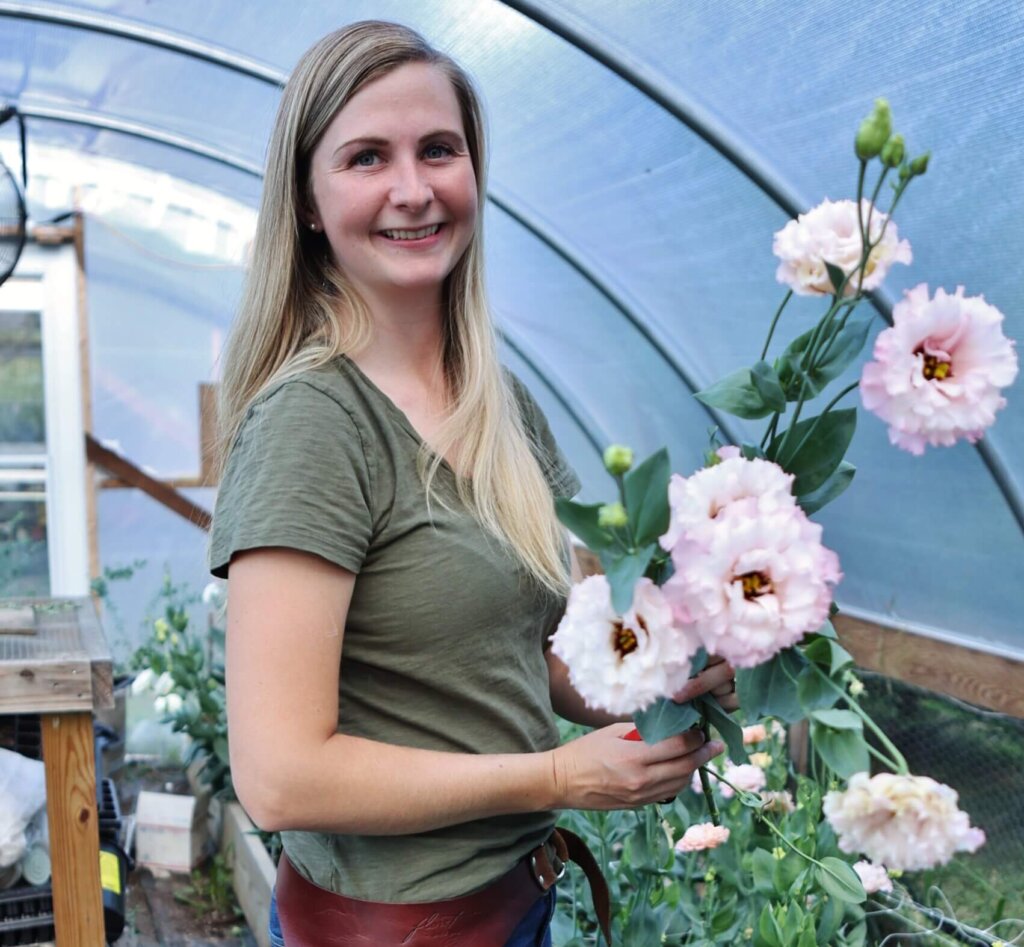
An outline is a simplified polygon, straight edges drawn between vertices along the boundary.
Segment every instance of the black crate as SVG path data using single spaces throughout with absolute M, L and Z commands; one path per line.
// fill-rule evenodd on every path
M 0 892 L 0 947 L 55 941 L 54 919 L 51 886 L 47 884 L 39 887 L 21 886 Z
M 101 780 L 97 787 L 98 817 L 100 840 L 121 844 L 123 821 L 115 785 L 112 779 L 106 778 Z

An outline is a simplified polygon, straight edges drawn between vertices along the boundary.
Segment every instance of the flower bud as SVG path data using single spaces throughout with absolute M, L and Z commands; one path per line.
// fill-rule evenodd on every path
M 863 120 L 855 138 L 855 150 L 858 157 L 866 161 L 879 155 L 891 134 L 891 114 L 887 99 L 876 99 L 874 110 L 871 115 Z
M 603 456 L 604 464 L 607 470 L 614 475 L 622 475 L 632 467 L 634 456 L 632 449 L 622 445 L 613 444 L 606 449 Z
M 927 152 L 917 157 L 910 162 L 910 172 L 912 176 L 919 176 L 925 174 L 927 169 L 930 157 L 930 152 Z
M 782 846 L 778 846 L 773 848 L 772 855 L 775 860 L 781 860 L 785 858 L 786 854 L 786 850 Z
M 598 511 L 598 525 L 603 528 L 613 528 L 624 527 L 628 522 L 628 515 L 623 505 L 619 502 L 615 502 L 610 504 L 606 504 L 600 507 Z
M 155 636 L 158 642 L 162 642 L 166 641 L 170 628 L 167 622 L 162 618 L 155 620 L 154 624 Z
M 188 617 L 184 610 L 174 611 L 171 617 L 171 623 L 176 630 L 180 632 L 186 629 L 188 622 Z
M 886 142 L 881 151 L 880 156 L 882 162 L 886 167 L 893 168 L 900 166 L 903 160 L 905 151 L 904 140 L 900 134 L 894 135 Z
M 172 632 L 169 639 L 170 643 L 173 647 L 177 647 L 180 642 L 180 636 L 176 633 Z

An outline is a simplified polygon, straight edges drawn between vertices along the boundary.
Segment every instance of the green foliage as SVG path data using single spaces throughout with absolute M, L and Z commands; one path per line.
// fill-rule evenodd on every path
M 189 883 L 178 888 L 173 894 L 176 900 L 189 906 L 196 914 L 216 923 L 227 923 L 241 919 L 243 912 L 236 899 L 232 878 L 233 873 L 225 853 L 218 853 L 204 866 L 191 871 Z

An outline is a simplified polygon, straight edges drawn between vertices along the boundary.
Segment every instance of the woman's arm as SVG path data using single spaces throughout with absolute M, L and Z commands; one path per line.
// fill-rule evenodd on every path
M 704 742 L 699 734 L 685 734 L 652 746 L 620 739 L 630 727 L 620 724 L 598 730 L 549 752 L 518 754 L 459 754 L 400 747 L 337 733 L 340 665 L 345 622 L 356 576 L 316 556 L 283 548 L 263 548 L 235 556 L 230 566 L 227 653 L 228 710 L 232 775 L 240 800 L 261 828 L 390 835 L 411 833 L 496 815 L 564 808 L 631 808 L 675 793 L 688 783 L 694 769 L 721 751 L 721 744 Z

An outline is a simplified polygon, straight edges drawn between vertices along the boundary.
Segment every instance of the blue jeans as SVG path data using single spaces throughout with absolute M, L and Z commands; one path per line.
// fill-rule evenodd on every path
M 550 922 L 554 912 L 556 896 L 554 887 L 545 896 L 540 898 L 524 917 L 507 942 L 506 947 L 552 947 L 550 928 Z M 286 947 L 277 913 L 276 894 L 272 894 L 270 909 L 269 932 L 271 947 Z

